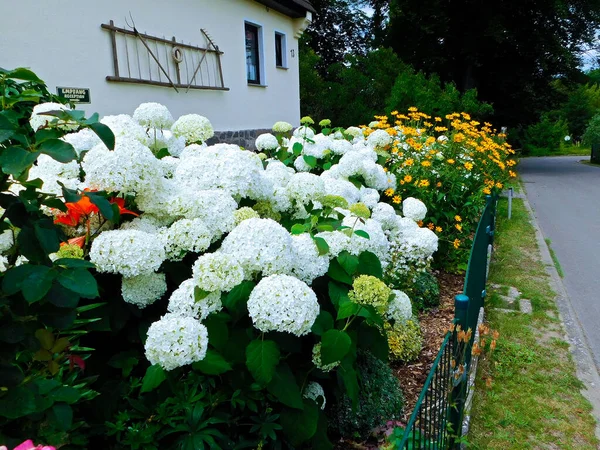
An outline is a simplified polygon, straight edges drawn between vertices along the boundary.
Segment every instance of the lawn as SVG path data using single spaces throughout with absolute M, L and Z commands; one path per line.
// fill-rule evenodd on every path
M 514 199 L 512 220 L 507 220 L 507 203 L 504 198 L 499 204 L 496 246 L 488 284 L 500 286 L 491 290 L 488 302 L 487 317 L 490 327 L 500 332 L 497 348 L 491 357 L 481 362 L 472 415 L 472 424 L 468 439 L 470 449 L 596 449 L 598 444 L 594 432 L 595 422 L 590 414 L 591 406 L 581 393 L 582 384 L 577 378 L 575 368 L 554 301 L 555 295 L 550 286 L 550 279 L 541 260 L 534 230 L 522 199 Z M 500 295 L 510 285 L 521 291 L 521 298 L 532 300 L 533 315 L 498 311 L 493 308 L 507 308 Z M 493 377 L 492 387 L 487 388 L 483 377 Z
M 561 146 L 560 150 L 552 151 L 545 149 L 538 149 L 530 151 L 526 156 L 540 157 L 543 156 L 590 156 L 591 152 L 591 148 L 586 146 Z

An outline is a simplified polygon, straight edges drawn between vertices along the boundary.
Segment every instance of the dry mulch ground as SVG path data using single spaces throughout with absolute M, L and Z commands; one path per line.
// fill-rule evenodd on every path
M 454 317 L 454 298 L 456 294 L 462 293 L 464 280 L 464 275 L 458 275 L 441 272 L 435 272 L 440 286 L 440 306 L 435 309 L 421 313 L 419 317 L 424 339 L 424 346 L 418 359 L 413 362 L 391 367 L 400 381 L 405 398 L 405 406 L 402 423 L 406 423 L 411 415 L 431 367 L 436 357 L 447 330 L 451 324 Z

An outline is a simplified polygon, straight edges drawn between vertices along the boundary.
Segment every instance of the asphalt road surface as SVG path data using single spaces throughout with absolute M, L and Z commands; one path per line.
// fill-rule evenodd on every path
M 575 156 L 562 157 L 526 158 L 522 160 L 519 166 L 528 200 L 533 208 L 544 237 L 550 239 L 564 273 L 563 281 L 576 315 L 582 327 L 597 368 L 600 370 L 600 167 L 581 164 L 581 160 L 589 161 L 589 157 Z

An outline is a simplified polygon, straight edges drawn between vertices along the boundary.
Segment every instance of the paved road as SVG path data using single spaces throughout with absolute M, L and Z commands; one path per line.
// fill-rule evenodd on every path
M 525 158 L 520 162 L 519 169 L 529 201 L 533 208 L 544 237 L 550 238 L 565 275 L 563 281 L 575 312 L 585 334 L 597 368 L 600 370 L 600 168 L 579 163 L 584 157 L 570 157 Z

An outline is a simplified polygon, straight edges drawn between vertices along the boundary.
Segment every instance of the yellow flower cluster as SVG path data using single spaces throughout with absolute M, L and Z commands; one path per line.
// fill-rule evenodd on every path
M 516 177 L 514 151 L 505 140 L 505 136 L 497 132 L 489 122 L 480 123 L 465 112 L 449 114 L 444 117 L 433 117 L 420 111 L 414 106 L 405 113 L 393 111 L 390 119 L 386 116 L 376 116 L 372 127 L 363 127 L 365 136 L 377 129 L 383 129 L 394 138 L 388 152 L 389 156 L 385 166 L 389 172 L 395 174 L 398 180 L 397 190 L 389 190 L 385 193 L 391 204 L 400 203 L 402 198 L 415 197 L 425 202 L 429 209 L 425 224 L 437 233 L 447 249 L 447 253 L 464 256 L 470 245 L 470 237 L 473 233 L 488 195 L 498 193 L 510 178 Z M 465 261 L 455 261 L 457 265 Z

